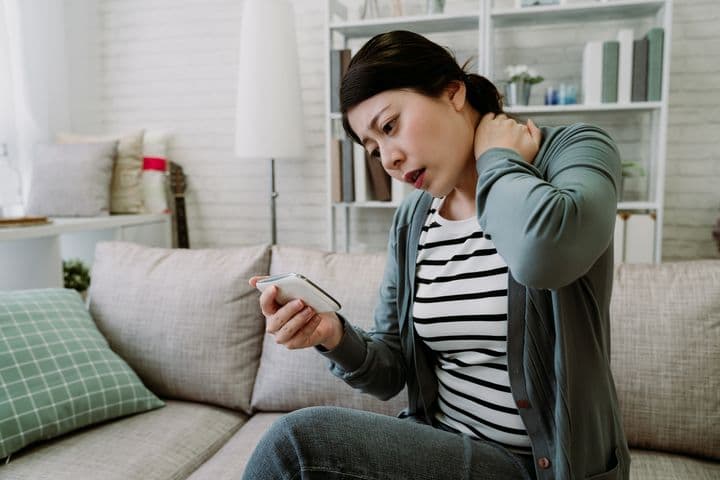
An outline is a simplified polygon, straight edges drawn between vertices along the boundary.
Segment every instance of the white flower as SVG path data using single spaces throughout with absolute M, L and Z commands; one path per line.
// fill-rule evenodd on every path
M 505 74 L 508 82 L 525 81 L 532 83 L 530 84 L 541 82 L 543 79 L 536 70 L 530 68 L 524 64 L 517 65 L 507 65 L 505 69 Z

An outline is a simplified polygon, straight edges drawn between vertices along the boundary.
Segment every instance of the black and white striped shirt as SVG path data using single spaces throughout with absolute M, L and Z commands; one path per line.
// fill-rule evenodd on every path
M 484 237 L 475 217 L 458 221 L 445 220 L 438 214 L 443 200 L 435 198 L 432 204 L 420 237 L 416 273 L 416 293 L 413 309 L 415 329 L 420 337 L 436 354 L 436 374 L 438 378 L 438 410 L 435 417 L 442 424 L 475 437 L 494 441 L 515 452 L 531 453 L 529 438 L 512 396 L 507 368 L 507 313 L 508 266 L 498 253 L 492 241 Z

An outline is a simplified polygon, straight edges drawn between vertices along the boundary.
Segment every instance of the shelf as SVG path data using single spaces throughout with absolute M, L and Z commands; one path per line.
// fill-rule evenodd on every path
M 508 107 L 504 109 L 507 113 L 520 114 L 562 114 L 579 113 L 602 112 L 644 111 L 650 111 L 659 110 L 662 106 L 662 102 L 633 102 L 635 103 L 623 104 L 613 103 L 590 105 L 581 104 L 565 105 L 536 105 Z
M 14 240 L 55 236 L 64 233 L 99 230 L 169 221 L 169 214 L 132 214 L 128 215 L 113 215 L 98 217 L 60 218 L 51 218 L 53 223 L 42 225 L 19 227 L 0 228 L 0 240 Z
M 392 202 L 374 201 L 370 201 L 368 202 L 349 202 L 334 203 L 333 206 L 336 207 L 364 208 L 386 208 L 393 209 L 398 207 L 400 204 Z
M 392 209 L 397 208 L 399 204 L 392 202 L 369 201 L 371 202 L 354 202 L 346 203 L 348 202 L 334 203 L 333 207 L 365 208 L 371 209 L 376 208 L 383 208 Z M 654 211 L 659 209 L 658 204 L 654 202 L 619 202 L 617 206 L 617 210 L 628 211 L 643 211 L 650 210 Z
M 652 202 L 619 202 L 617 206 L 617 210 L 629 211 L 646 210 L 651 210 L 655 211 L 659 209 L 658 203 Z
M 665 0 L 616 0 L 603 3 L 596 2 L 579 4 L 540 6 L 532 7 L 501 9 L 492 9 L 491 18 L 495 27 L 504 27 L 528 25 L 534 24 L 543 25 L 568 22 L 579 22 L 615 20 L 646 16 L 656 14 L 665 6 Z
M 394 17 L 388 17 L 372 19 L 333 23 L 329 25 L 330 31 L 342 34 L 348 38 L 358 38 L 369 37 L 392 30 L 409 30 L 419 33 L 424 34 L 477 30 L 479 26 L 479 14 L 459 14 L 453 15 L 443 14 L 441 15 L 425 15 Z

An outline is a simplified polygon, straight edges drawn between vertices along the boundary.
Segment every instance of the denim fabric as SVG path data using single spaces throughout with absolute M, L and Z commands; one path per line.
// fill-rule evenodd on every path
M 452 432 L 408 419 L 402 419 L 374 413 L 338 407 L 309 407 L 289 413 L 274 423 L 258 444 L 247 464 L 243 478 L 249 480 L 285 480 L 342 479 L 385 480 L 468 480 L 473 479 L 494 480 L 535 479 L 532 456 L 517 455 L 495 443 L 472 439 L 466 435 Z

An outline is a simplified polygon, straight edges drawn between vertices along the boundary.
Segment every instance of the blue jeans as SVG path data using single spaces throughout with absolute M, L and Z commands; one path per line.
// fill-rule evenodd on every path
M 410 420 L 345 408 L 333 407 L 312 407 L 298 410 L 279 418 L 265 434 L 250 457 L 242 479 L 255 480 L 267 479 L 278 480 L 345 479 L 364 480 L 450 480 L 473 479 L 492 480 L 535 479 L 532 456 L 515 454 L 496 443 L 473 439 L 467 435 L 452 432 Z

